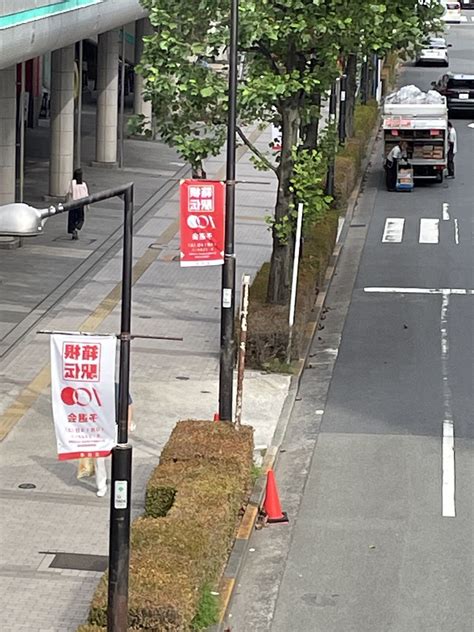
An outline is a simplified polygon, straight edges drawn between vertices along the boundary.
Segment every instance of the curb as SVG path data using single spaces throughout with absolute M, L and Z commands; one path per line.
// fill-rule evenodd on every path
M 322 288 L 316 298 L 313 310 L 313 317 L 308 321 L 303 346 L 304 352 L 298 363 L 298 371 L 291 379 L 289 389 L 282 408 L 275 430 L 272 441 L 265 455 L 262 466 L 262 473 L 255 483 L 242 519 L 223 575 L 220 582 L 219 593 L 221 600 L 221 606 L 218 623 L 209 628 L 207 632 L 227 632 L 224 628 L 224 620 L 231 602 L 234 588 L 246 559 L 248 551 L 248 542 L 255 526 L 264 497 L 267 471 L 275 467 L 279 450 L 292 414 L 304 369 L 310 352 L 311 347 L 342 250 L 345 240 L 363 184 L 368 166 L 375 148 L 380 126 L 380 114 L 376 126 L 369 140 L 366 154 L 362 162 L 360 175 L 347 203 L 347 209 L 339 239 L 336 243 L 326 272 Z

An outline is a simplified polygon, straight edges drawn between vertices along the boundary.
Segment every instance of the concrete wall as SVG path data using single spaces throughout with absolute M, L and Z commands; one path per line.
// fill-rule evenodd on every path
M 11 14 L 23 11 L 45 6 L 56 4 L 59 0 L 0 0 L 0 16 Z
M 78 8 L 14 26 L 6 27 L 1 21 L 4 14 L 0 14 L 0 68 L 5 68 L 17 63 L 42 55 L 50 50 L 65 47 L 81 39 L 86 39 L 129 23 L 141 18 L 146 17 L 147 13 L 140 4 L 139 0 L 81 0 L 90 4 Z M 57 7 L 68 4 L 68 0 L 56 0 Z M 4 4 L 10 0 L 3 0 Z

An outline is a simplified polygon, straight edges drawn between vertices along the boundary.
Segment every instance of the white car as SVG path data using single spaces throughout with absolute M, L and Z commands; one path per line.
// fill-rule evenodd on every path
M 427 64 L 435 64 L 449 66 L 448 47 L 452 46 L 446 43 L 445 38 L 436 37 L 432 37 L 427 40 L 423 47 L 418 53 L 416 58 L 416 62 L 418 65 Z
M 442 3 L 445 10 L 443 15 L 441 18 L 444 22 L 449 23 L 461 23 L 462 19 L 461 8 L 460 2 L 448 2 L 450 1 Z

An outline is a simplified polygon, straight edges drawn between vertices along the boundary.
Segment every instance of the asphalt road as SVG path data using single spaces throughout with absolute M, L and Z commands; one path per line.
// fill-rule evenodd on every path
M 289 512 L 290 525 L 271 526 L 253 534 L 244 568 L 239 579 L 225 624 L 233 632 L 472 632 L 474 628 L 474 533 L 473 520 L 474 486 L 473 357 L 474 275 L 473 234 L 474 167 L 474 119 L 455 119 L 459 145 L 455 180 L 417 187 L 412 194 L 385 192 L 381 167 L 381 144 L 377 146 L 363 192 L 347 234 L 337 272 L 328 297 L 326 318 L 315 340 L 278 461 L 276 474 L 283 508 Z M 451 71 L 474 71 L 474 24 L 449 28 Z M 402 84 L 414 83 L 425 90 L 445 69 L 405 67 Z M 405 221 L 399 242 L 385 243 L 383 238 L 388 217 Z

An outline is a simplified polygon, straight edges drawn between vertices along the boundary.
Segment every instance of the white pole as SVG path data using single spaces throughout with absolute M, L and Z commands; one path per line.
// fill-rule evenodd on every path
M 297 288 L 299 265 L 300 248 L 302 228 L 303 212 L 303 204 L 299 202 L 298 209 L 297 222 L 295 240 L 295 246 L 293 268 L 291 293 L 289 315 L 289 330 L 287 354 L 287 362 L 291 363 L 291 351 L 295 313 Z
M 237 385 L 236 403 L 235 426 L 240 429 L 242 413 L 243 387 L 247 338 L 247 325 L 249 301 L 249 295 L 250 275 L 244 274 L 242 278 L 241 300 L 240 313 L 240 340 L 238 358 Z

